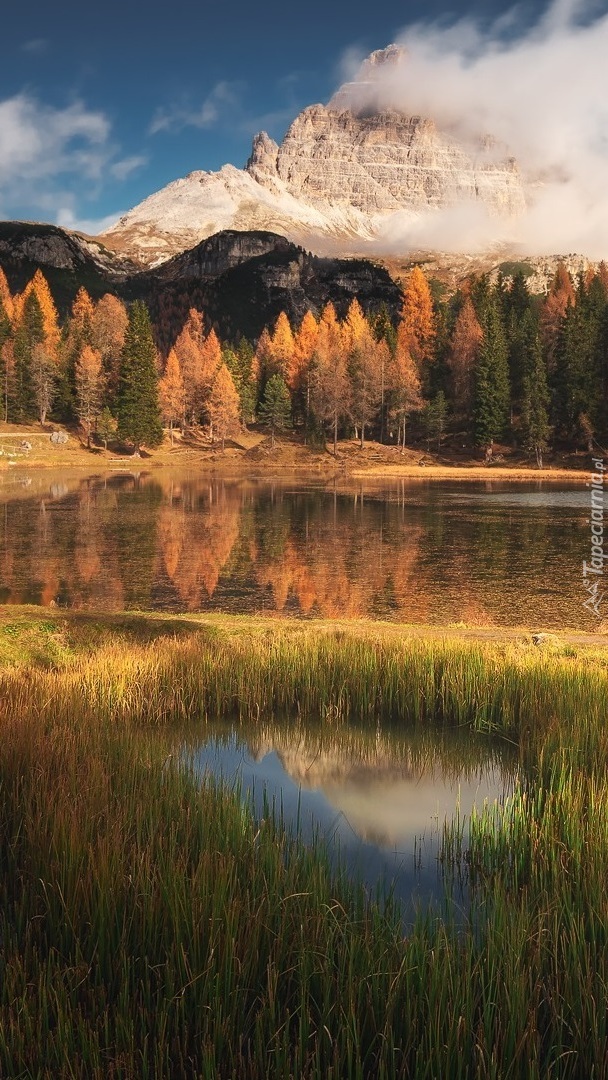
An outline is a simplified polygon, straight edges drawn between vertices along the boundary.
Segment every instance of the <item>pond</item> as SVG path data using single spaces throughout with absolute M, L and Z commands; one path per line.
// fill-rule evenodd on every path
M 0 475 L 0 603 L 47 604 L 89 610 L 151 609 L 172 612 L 268 613 L 301 617 L 375 618 L 424 623 L 595 629 L 598 620 L 583 608 L 582 563 L 589 555 L 589 492 L 580 484 L 430 481 L 426 480 L 329 480 L 284 477 L 276 479 L 225 478 L 168 470 L 89 476 L 71 473 L 6 474 Z
M 199 776 L 211 776 L 239 790 L 240 796 L 253 806 L 257 819 L 272 811 L 308 843 L 317 837 L 326 842 L 332 861 L 343 866 L 351 877 L 364 883 L 370 895 L 383 897 L 389 891 L 400 905 L 407 921 L 420 909 L 444 911 L 449 897 L 457 906 L 451 911 L 457 918 L 467 907 L 466 880 L 445 882 L 441 858 L 444 827 L 456 826 L 466 846 L 471 813 L 500 801 L 512 790 L 518 771 L 512 746 L 466 732 L 403 733 L 385 726 L 372 729 L 339 724 L 336 729 L 286 720 L 280 723 L 247 725 L 208 724 L 204 736 L 193 736 L 182 751 Z

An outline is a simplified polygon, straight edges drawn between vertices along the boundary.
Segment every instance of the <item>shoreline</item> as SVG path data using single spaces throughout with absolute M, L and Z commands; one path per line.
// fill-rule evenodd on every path
M 510 649 L 517 647 L 547 655 L 574 647 L 583 652 L 600 650 L 604 663 L 608 663 L 608 625 L 596 631 L 587 631 L 566 627 L 559 630 L 527 626 L 485 626 L 470 624 L 403 623 L 361 618 L 320 618 L 305 620 L 270 614 L 233 614 L 218 612 L 175 613 L 160 611 L 125 610 L 121 611 L 85 610 L 48 606 L 0 604 L 0 634 L 7 625 L 24 629 L 41 621 L 52 621 L 65 627 L 97 628 L 102 624 L 108 631 L 117 630 L 133 637 L 134 641 L 169 634 L 176 637 L 193 633 L 212 630 L 230 637 L 247 638 L 256 637 L 265 638 L 271 630 L 278 634 L 302 641 L 320 634 L 375 640 L 415 640 L 432 644 L 442 642 L 482 644 Z
M 315 476 L 330 481 L 346 478 L 350 480 L 381 479 L 537 482 L 579 481 L 587 478 L 591 469 L 592 454 L 554 455 L 543 470 L 501 446 L 496 464 L 484 465 L 472 449 L 464 454 L 446 448 L 440 453 L 431 453 L 419 447 L 408 447 L 403 455 L 395 447 L 370 441 L 362 449 L 357 441 L 345 439 L 338 444 L 338 456 L 334 459 L 333 448 L 314 450 L 294 438 L 280 437 L 272 447 L 268 438 L 258 432 L 245 432 L 240 443 L 226 446 L 225 451 L 198 441 L 196 435 L 185 444 L 177 440 L 173 446 L 168 441 L 152 453 L 144 450 L 140 457 L 95 447 L 87 448 L 74 432 L 67 432 L 67 443 L 51 445 L 49 429 L 33 430 L 33 424 L 20 429 L 18 425 L 0 424 L 0 477 L 23 471 L 42 473 L 48 470 L 75 470 L 86 473 L 121 471 L 194 470 L 203 474 L 261 479 L 293 475 Z

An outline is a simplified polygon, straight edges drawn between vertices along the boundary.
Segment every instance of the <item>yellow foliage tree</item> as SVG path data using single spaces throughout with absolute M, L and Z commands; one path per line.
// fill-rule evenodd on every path
M 407 335 L 410 351 L 421 372 L 424 373 L 434 358 L 434 349 L 436 337 L 436 324 L 431 293 L 425 275 L 419 267 L 414 267 L 410 274 L 404 291 L 402 313 L 403 332 Z
M 181 373 L 179 359 L 175 349 L 170 349 L 164 374 L 159 383 L 159 400 L 163 418 L 170 426 L 171 445 L 174 443 L 173 426 L 175 422 L 181 422 L 184 412 L 185 397 L 183 379 Z
M 217 371 L 211 387 L 207 408 L 210 423 L 211 437 L 221 441 L 223 453 L 226 438 L 237 433 L 240 429 L 240 399 L 231 375 L 225 363 L 222 363 Z

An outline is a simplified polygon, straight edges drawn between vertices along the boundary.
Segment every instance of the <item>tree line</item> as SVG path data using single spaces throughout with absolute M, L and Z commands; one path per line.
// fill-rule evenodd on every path
M 587 448 L 606 437 L 608 377 L 608 269 L 601 263 L 598 270 L 579 275 L 575 282 L 561 264 L 545 297 L 531 295 L 521 269 L 508 277 L 470 279 L 449 299 L 436 298 L 422 270 L 415 266 L 405 283 L 401 314 L 396 326 L 384 309 L 366 316 L 355 299 L 342 319 L 330 303 L 317 316 L 310 310 L 295 328 L 284 313 L 256 341 L 222 342 L 193 307 L 166 357 L 159 352 L 147 308 L 140 300 L 128 307 L 110 293 L 95 303 L 81 287 L 67 319 L 60 324 L 49 286 L 39 270 L 21 294 L 12 295 L 0 269 L 0 344 L 1 418 L 8 422 L 79 422 L 88 441 L 120 439 L 135 446 L 159 446 L 164 430 L 203 425 L 213 440 L 223 443 L 244 425 L 258 421 L 272 434 L 294 426 L 313 444 L 337 443 L 342 436 L 372 437 L 403 449 L 413 434 L 440 443 L 447 429 L 492 455 L 494 445 L 504 440 L 534 455 L 539 466 L 548 447 Z

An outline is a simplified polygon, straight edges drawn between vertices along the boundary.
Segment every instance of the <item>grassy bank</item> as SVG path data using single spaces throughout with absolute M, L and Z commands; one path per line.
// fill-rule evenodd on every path
M 12 473 L 15 469 L 35 472 L 47 469 L 76 469 L 90 471 L 121 469 L 194 468 L 201 472 L 263 477 L 277 473 L 307 473 L 331 476 L 420 478 L 478 480 L 581 480 L 590 470 L 590 455 L 586 453 L 553 454 L 548 456 L 544 470 L 538 469 L 533 458 L 525 453 L 507 450 L 491 468 L 484 465 L 481 451 L 473 447 L 464 448 L 459 444 L 443 447 L 441 452 L 429 451 L 424 445 L 407 447 L 402 454 L 397 447 L 370 441 L 361 446 L 358 440 L 342 439 L 335 458 L 332 444 L 319 448 L 306 445 L 302 436 L 294 433 L 277 437 L 274 446 L 264 430 L 246 431 L 222 451 L 220 445 L 213 445 L 199 433 L 190 433 L 183 438 L 177 431 L 172 445 L 167 431 L 162 446 L 152 452 L 142 451 L 142 458 L 134 458 L 127 447 L 87 447 L 81 432 L 65 430 L 67 442 L 54 446 L 49 439 L 54 424 L 43 428 L 35 423 L 26 426 L 0 423 L 0 473 Z
M 604 884 L 608 853 L 608 733 L 605 729 L 608 672 L 606 652 L 558 645 L 543 652 L 524 639 L 499 645 L 409 638 L 379 626 L 346 630 L 258 621 L 40 615 L 5 611 L 0 622 L 0 935 L 3 945 L 0 991 L 0 1075 L 30 1077 L 494 1077 L 601 1077 L 607 1075 L 608 904 Z M 518 748 L 523 781 L 504 810 L 488 812 L 474 821 L 471 848 L 465 852 L 458 826 L 445 834 L 445 868 L 471 880 L 473 904 L 464 930 L 422 918 L 405 939 L 397 912 L 380 912 L 357 888 L 332 875 L 322 850 L 303 850 L 268 816 L 258 825 L 235 796 L 198 782 L 175 764 L 175 732 L 213 716 L 252 716 L 262 723 L 285 711 L 332 724 L 462 726 L 506 738 Z

